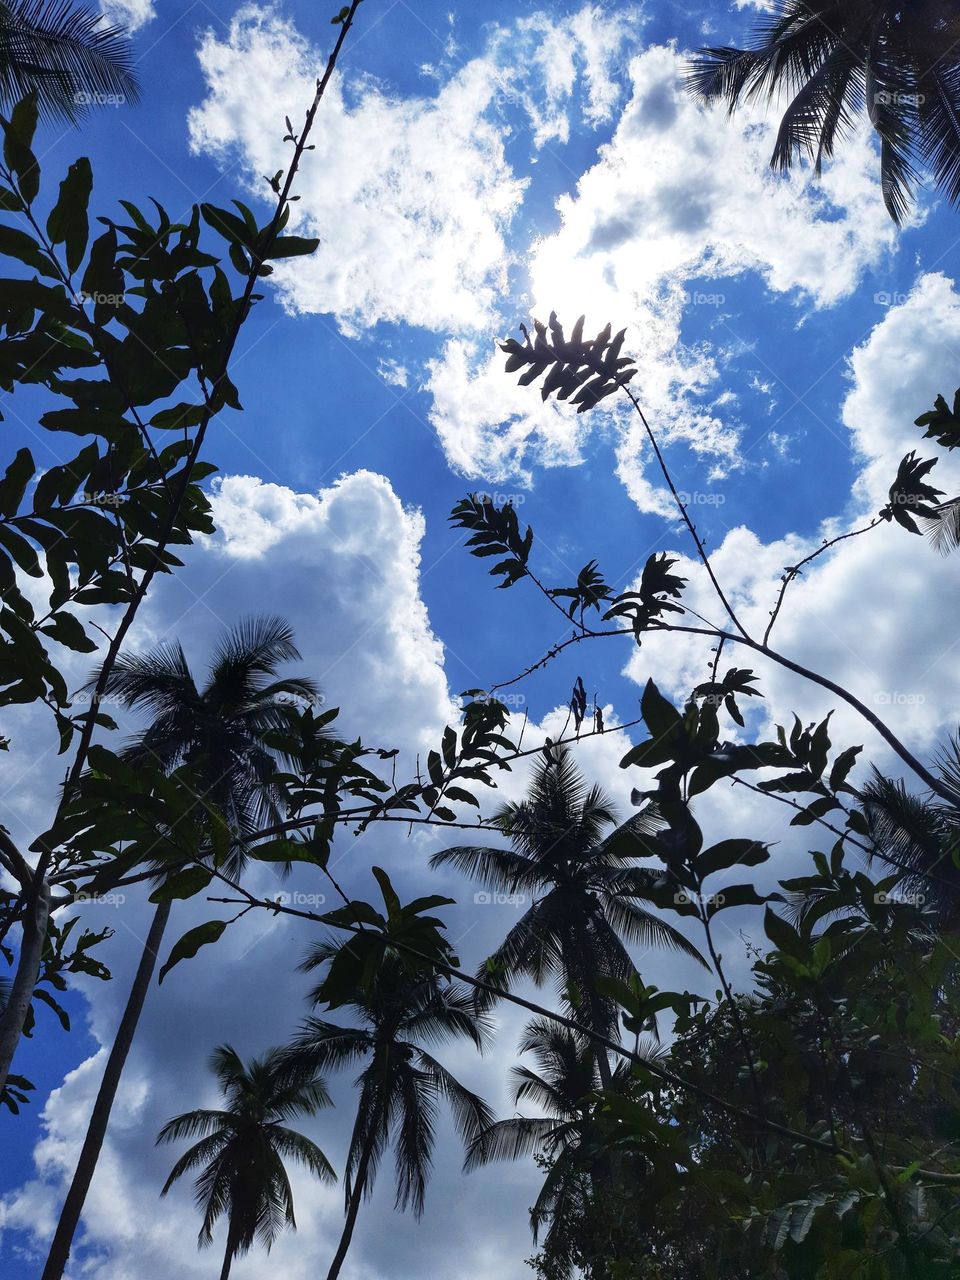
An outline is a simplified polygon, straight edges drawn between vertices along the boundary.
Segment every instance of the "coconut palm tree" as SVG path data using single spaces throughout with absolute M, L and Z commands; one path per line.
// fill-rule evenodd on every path
M 345 1026 L 315 1017 L 308 1018 L 289 1049 L 290 1060 L 318 1071 L 358 1065 L 362 1068 L 355 1082 L 360 1096 L 345 1168 L 346 1217 L 341 1239 L 326 1280 L 338 1277 L 350 1244 L 362 1200 L 371 1193 L 383 1153 L 393 1144 L 396 1173 L 396 1209 L 412 1208 L 418 1218 L 422 1213 L 432 1157 L 438 1102 L 447 1102 L 463 1141 L 470 1142 L 494 1119 L 486 1104 L 458 1081 L 424 1046 L 464 1037 L 482 1051 L 488 1027 L 486 1017 L 477 1011 L 468 990 L 435 975 L 410 972 L 396 952 L 387 951 L 370 981 L 359 985 L 344 1006 L 356 1012 L 358 1025 Z M 315 945 L 302 967 L 305 971 L 331 964 L 349 941 L 327 940 Z M 315 1004 L 326 1004 L 329 994 L 322 980 L 310 997 Z
M 14 105 L 30 93 L 35 93 L 40 115 L 73 122 L 92 104 L 135 102 L 139 95 L 129 40 L 123 26 L 106 24 L 100 11 L 65 0 L 0 0 L 0 111 L 8 116 Z
M 600 1086 L 599 1053 L 588 1037 L 581 1036 L 547 1018 L 537 1018 L 528 1023 L 518 1051 L 534 1055 L 536 1070 L 523 1066 L 513 1067 L 515 1103 L 532 1103 L 543 1115 L 519 1115 L 492 1123 L 477 1136 L 468 1149 L 464 1167 L 467 1172 L 492 1162 L 534 1156 L 548 1172 L 529 1216 L 535 1244 L 544 1226 L 543 1256 L 552 1259 L 551 1275 L 568 1275 L 575 1265 L 595 1279 L 609 1276 L 609 1263 L 626 1254 L 621 1230 L 591 1211 L 591 1205 L 609 1211 L 614 1201 L 632 1195 L 635 1185 L 629 1162 L 611 1159 L 609 1144 L 594 1118 Z M 631 1080 L 631 1067 L 623 1061 L 613 1073 L 612 1089 L 623 1090 Z M 654 1058 L 661 1052 L 656 1044 L 637 1039 L 636 1050 Z
M 496 892 L 518 897 L 531 903 L 480 972 L 489 983 L 492 974 L 505 982 L 528 976 L 538 984 L 553 978 L 568 1012 L 602 1036 L 615 1035 L 619 1016 L 615 1000 L 597 990 L 596 978 L 602 976 L 628 980 L 638 973 L 625 944 L 671 947 L 704 963 L 697 949 L 681 933 L 639 904 L 654 891 L 658 873 L 631 864 L 641 851 L 637 836 L 655 832 L 663 824 L 643 811 L 605 835 L 616 822 L 616 811 L 599 786 L 588 787 L 566 751 L 551 748 L 534 770 L 526 800 L 501 807 L 491 824 L 511 840 L 512 850 L 462 845 L 434 854 L 430 866 L 452 865 Z M 607 1056 L 601 1051 L 597 1063 L 605 1085 L 612 1079 Z
M 911 206 L 918 165 L 930 170 L 937 186 L 954 203 L 960 203 L 960 15 L 953 0 L 775 0 L 755 20 L 753 37 L 745 47 L 701 48 L 690 69 L 688 86 L 702 101 L 726 101 L 731 111 L 746 101 L 785 94 L 790 98 L 781 120 L 771 164 L 782 172 L 804 155 L 814 160 L 816 174 L 864 109 L 880 141 L 882 197 L 893 220 L 901 222 Z
M 545 1018 L 534 1019 L 528 1025 L 518 1051 L 534 1055 L 538 1071 L 525 1066 L 512 1067 L 515 1103 L 533 1102 L 544 1115 L 532 1117 L 519 1115 L 490 1124 L 478 1134 L 468 1148 L 464 1168 L 468 1172 L 493 1161 L 514 1160 L 533 1155 L 541 1157 L 549 1170 L 529 1216 L 535 1243 L 544 1224 L 549 1224 L 546 1239 L 549 1248 L 553 1231 L 565 1219 L 581 1184 L 588 1181 L 598 1153 L 592 1125 L 593 1096 L 600 1087 L 596 1050 L 588 1040 Z
M 906 790 L 902 781 L 888 778 L 875 769 L 872 777 L 859 793 L 868 823 L 875 856 L 902 870 L 908 868 L 900 882 L 901 892 L 914 895 L 931 909 L 942 928 L 953 929 L 960 925 L 960 736 L 954 736 L 936 759 L 936 772 L 941 781 L 956 794 L 956 803 L 950 804 L 937 797 L 913 795 Z
M 142 654 L 119 658 L 110 675 L 104 692 L 129 709 L 148 713 L 153 718 L 121 754 L 131 763 L 159 765 L 168 772 L 187 764 L 197 793 L 197 823 L 204 824 L 209 804 L 224 818 L 233 839 L 224 869 L 235 878 L 244 868 L 246 841 L 263 825 L 275 823 L 285 816 L 283 792 L 273 781 L 279 757 L 265 739 L 288 722 L 291 700 L 316 698 L 316 683 L 303 677 L 276 677 L 282 663 L 300 658 L 289 624 L 276 617 L 255 617 L 240 622 L 219 640 L 205 684 L 198 687 L 179 643 L 164 644 Z M 84 1203 L 102 1147 L 113 1102 L 144 1005 L 172 906 L 168 899 L 157 905 L 118 1031 L 109 1056 L 73 1180 L 65 1201 L 41 1280 L 61 1280 Z M 156 867 L 162 883 L 164 863 Z
M 215 1226 L 222 1215 L 227 1217 L 227 1235 L 220 1280 L 227 1280 L 234 1258 L 247 1253 L 257 1240 L 268 1252 L 283 1225 L 296 1229 L 292 1191 L 283 1161 L 293 1159 L 326 1183 L 337 1180 L 332 1167 L 320 1148 L 305 1136 L 287 1127 L 285 1122 L 302 1115 L 312 1115 L 331 1102 L 323 1081 L 309 1070 L 297 1069 L 275 1049 L 245 1067 L 233 1047 L 224 1044 L 213 1053 L 209 1066 L 217 1076 L 225 1105 L 225 1110 L 193 1110 L 166 1123 L 157 1138 L 158 1143 L 200 1138 L 176 1163 L 161 1191 L 163 1197 L 183 1174 L 199 1169 L 195 1184 L 197 1206 L 204 1215 L 197 1245 L 201 1248 L 211 1245 Z

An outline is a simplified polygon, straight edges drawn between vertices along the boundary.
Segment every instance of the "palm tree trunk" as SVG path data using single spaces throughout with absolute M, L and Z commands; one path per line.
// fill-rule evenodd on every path
M 153 974 L 160 945 L 170 912 L 170 902 L 164 902 L 157 906 L 119 1027 L 106 1066 L 72 1182 L 68 1191 L 41 1280 L 61 1280 L 68 1261 L 73 1240 L 104 1140 L 112 1107 Z
M 358 1164 L 353 1190 L 348 1202 L 346 1218 L 338 1248 L 327 1275 L 327 1280 L 336 1280 L 339 1274 L 350 1245 L 354 1228 L 367 1181 L 367 1173 L 372 1152 L 375 1134 L 375 1123 L 371 1123 L 367 1139 Z
M 228 1280 L 229 1275 L 235 1254 L 233 1234 L 229 1229 L 228 1233 L 224 1256 L 224 1259 L 220 1276 L 220 1280 Z
M 22 923 L 22 935 L 18 965 L 8 1002 L 0 1019 L 0 1092 L 4 1088 L 30 1006 L 39 975 L 49 920 L 51 890 L 45 874 L 45 866 L 39 866 L 35 873 Z

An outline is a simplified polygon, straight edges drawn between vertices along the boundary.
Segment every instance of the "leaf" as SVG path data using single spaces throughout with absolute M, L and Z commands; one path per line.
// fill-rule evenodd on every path
M 706 917 L 710 919 L 720 911 L 736 907 L 764 905 L 767 901 L 766 897 L 758 892 L 754 886 L 749 884 L 738 884 L 730 886 L 725 886 L 714 894 L 707 895 Z
M 202 866 L 192 866 L 170 876 L 149 896 L 149 901 L 157 904 L 176 900 L 189 898 L 209 885 L 213 876 L 213 870 Z
M 269 260 L 308 255 L 314 253 L 320 242 L 318 238 L 306 238 L 292 235 L 276 237 L 272 241 L 268 250 L 264 252 L 262 256 Z
M 829 783 L 830 789 L 836 792 L 842 790 L 850 792 L 854 790 L 846 785 L 846 779 L 858 756 L 863 750 L 862 746 L 854 746 L 843 751 L 835 760 L 829 776 Z
M 86 653 L 95 652 L 99 646 L 87 636 L 82 625 L 74 615 L 62 611 L 53 615 L 49 622 L 40 628 L 42 632 L 61 644 L 77 652 Z
M 165 976 L 174 966 L 183 960 L 193 958 L 202 947 L 218 942 L 229 922 L 221 920 L 211 920 L 193 928 L 183 935 L 173 947 L 166 962 L 162 967 L 158 976 L 158 985 L 162 983 Z
M 802 811 L 796 814 L 791 821 L 791 826 L 802 826 L 811 824 L 832 810 L 840 807 L 839 803 L 833 796 L 821 798 L 813 802 Z
M 16 176 L 20 192 L 29 206 L 38 195 L 40 183 L 40 168 L 31 148 L 38 120 L 38 107 L 36 91 L 32 91 L 14 107 L 9 121 L 1 119 L 4 135 L 3 159 Z
M 28 483 L 35 473 L 36 467 L 29 449 L 21 447 L 7 468 L 0 485 L 0 515 L 7 518 L 15 515 L 20 505 Z
M 769 848 L 765 843 L 739 838 L 733 838 L 721 841 L 702 852 L 696 860 L 697 873 L 704 879 L 716 872 L 736 866 L 756 866 L 769 859 Z
M 648 679 L 641 700 L 641 711 L 644 722 L 654 738 L 659 739 L 675 735 L 682 724 L 682 719 L 677 709 L 660 692 L 652 679 Z
M 93 183 L 93 178 L 89 159 L 80 158 L 70 166 L 66 178 L 61 182 L 58 200 L 49 214 L 47 222 L 47 233 L 53 245 L 64 244 L 68 270 L 71 274 L 79 268 L 85 254 L 89 232 L 88 205 Z
M 776 914 L 767 906 L 764 916 L 764 929 L 767 936 L 777 950 L 793 955 L 802 955 L 804 951 L 804 946 L 799 934 L 781 917 Z

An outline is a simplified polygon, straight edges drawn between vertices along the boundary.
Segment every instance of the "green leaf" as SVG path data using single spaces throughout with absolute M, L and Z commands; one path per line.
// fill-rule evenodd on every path
M 649 678 L 641 698 L 641 711 L 644 722 L 655 740 L 673 736 L 682 723 L 682 718 L 676 708 L 659 691 L 652 679 Z
M 769 849 L 766 844 L 748 839 L 735 838 L 721 841 L 702 852 L 696 860 L 697 873 L 704 879 L 716 872 L 736 866 L 755 866 L 769 859 Z
M 11 517 L 17 513 L 28 483 L 35 473 L 36 467 L 29 449 L 21 447 L 9 465 L 0 484 L 0 516 Z
M 40 168 L 31 148 L 38 121 L 38 107 L 36 91 L 29 94 L 14 107 L 9 121 L 0 118 L 4 133 L 4 161 L 16 176 L 19 189 L 27 203 L 31 204 L 39 192 L 40 180 Z
M 158 986 L 162 982 L 167 973 L 177 964 L 183 960 L 193 958 L 202 947 L 217 942 L 227 927 L 228 921 L 212 920 L 193 928 L 181 937 L 172 949 L 167 961 L 162 967 L 158 976 Z
M 80 158 L 70 166 L 66 178 L 61 182 L 58 200 L 51 211 L 47 221 L 47 233 L 53 245 L 64 243 L 68 270 L 71 274 L 78 269 L 85 255 L 89 232 L 88 205 L 93 183 L 91 166 L 88 158 Z
M 274 238 L 268 250 L 262 254 L 264 259 L 271 260 L 312 254 L 317 248 L 320 242 L 318 238 L 306 238 L 292 235 Z
M 754 886 L 749 884 L 737 884 L 730 886 L 725 886 L 714 894 L 708 896 L 706 910 L 707 918 L 710 919 L 720 911 L 735 907 L 762 905 L 766 903 L 767 898 L 760 894 Z
M 77 652 L 86 653 L 95 652 L 98 647 L 86 634 L 81 624 L 74 615 L 62 611 L 53 615 L 49 622 L 40 628 L 42 632 L 61 644 Z
M 767 936 L 777 950 L 793 955 L 804 955 L 804 946 L 799 934 L 784 920 L 767 907 L 764 916 L 764 929 Z
M 186 899 L 203 890 L 212 880 L 213 870 L 202 866 L 191 866 L 167 878 L 149 897 L 149 901 L 157 904 L 178 899 Z

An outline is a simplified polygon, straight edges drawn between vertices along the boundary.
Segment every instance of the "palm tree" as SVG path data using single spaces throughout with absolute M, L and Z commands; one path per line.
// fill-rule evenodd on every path
M 579 1186 L 588 1182 L 599 1153 L 592 1129 L 593 1096 L 600 1087 L 596 1050 L 588 1040 L 544 1017 L 529 1022 L 519 1048 L 520 1053 L 533 1053 L 539 1071 L 520 1065 L 511 1069 L 515 1082 L 514 1097 L 516 1103 L 531 1101 L 546 1115 L 535 1117 L 519 1116 L 496 1121 L 480 1132 L 468 1148 L 464 1169 L 468 1172 L 491 1162 L 535 1155 L 543 1159 L 549 1171 L 529 1215 L 535 1244 L 544 1224 L 549 1224 L 545 1244 L 549 1249 L 553 1235 L 573 1210 Z
M 220 1280 L 227 1280 L 234 1259 L 250 1250 L 256 1239 L 268 1252 L 283 1225 L 296 1229 L 292 1192 L 283 1161 L 295 1159 L 326 1183 L 337 1179 L 325 1155 L 312 1141 L 284 1124 L 299 1115 L 312 1115 L 331 1103 L 324 1083 L 311 1072 L 294 1068 L 276 1049 L 245 1067 L 233 1047 L 224 1044 L 213 1053 L 209 1067 L 217 1075 L 226 1110 L 196 1110 L 181 1115 L 164 1125 L 156 1141 L 169 1142 L 189 1138 L 200 1138 L 176 1163 L 160 1193 L 164 1197 L 178 1178 L 195 1169 L 201 1170 L 195 1180 L 196 1202 L 204 1216 L 197 1244 L 202 1248 L 211 1245 L 215 1226 L 222 1215 L 227 1217 L 227 1237 Z
M 631 1166 L 622 1159 L 612 1163 L 609 1144 L 594 1119 L 600 1080 L 598 1049 L 588 1039 L 546 1018 L 535 1018 L 527 1026 L 518 1051 L 533 1054 L 538 1068 L 513 1067 L 515 1103 L 532 1102 L 544 1115 L 517 1116 L 492 1123 L 470 1144 L 464 1166 L 467 1172 L 494 1161 L 513 1160 L 533 1155 L 548 1172 L 529 1216 L 535 1244 L 545 1224 L 544 1256 L 552 1259 L 551 1275 L 567 1275 L 575 1264 L 596 1278 L 609 1276 L 608 1263 L 625 1254 L 624 1243 L 612 1221 L 601 1222 L 615 1201 L 632 1194 Z M 622 1061 L 613 1074 L 612 1087 L 620 1091 L 631 1081 L 631 1065 Z M 653 1058 L 661 1052 L 654 1043 L 641 1043 L 639 1036 L 635 1050 Z M 631 1222 L 636 1212 L 627 1212 Z
M 346 1217 L 341 1239 L 327 1276 L 331 1280 L 338 1276 L 350 1244 L 361 1203 L 371 1193 L 381 1158 L 392 1142 L 396 1169 L 396 1209 L 411 1207 L 418 1218 L 423 1213 L 426 1184 L 431 1165 L 438 1103 L 442 1098 L 450 1106 L 458 1132 L 467 1143 L 492 1122 L 492 1114 L 482 1099 L 467 1089 L 423 1046 L 465 1036 L 481 1051 L 489 1025 L 464 987 L 437 976 L 409 971 L 395 951 L 387 951 L 369 983 L 359 984 L 345 1005 L 357 1013 L 359 1026 L 344 1026 L 315 1017 L 308 1018 L 289 1050 L 290 1059 L 319 1071 L 356 1064 L 362 1066 L 356 1082 L 360 1095 L 350 1142 L 345 1171 Z M 331 940 L 315 944 L 302 968 L 306 970 L 330 964 L 348 943 Z M 326 1002 L 329 996 L 322 981 L 310 997 L 316 1005 Z
M 266 743 L 266 735 L 286 725 L 291 709 L 285 700 L 317 697 L 316 684 L 308 678 L 275 678 L 280 664 L 300 658 L 289 625 L 277 617 L 257 617 L 241 622 L 219 640 L 205 685 L 198 688 L 179 643 L 164 644 L 143 654 L 118 659 L 104 689 L 129 709 L 148 712 L 154 719 L 121 753 L 131 764 L 158 764 L 168 772 L 188 764 L 196 790 L 198 823 L 203 824 L 208 804 L 221 814 L 234 838 L 224 870 L 235 878 L 245 864 L 245 843 L 261 826 L 278 822 L 285 814 L 282 789 L 273 782 L 278 756 Z M 172 905 L 168 899 L 157 906 L 117 1034 L 109 1056 L 73 1180 L 67 1194 L 41 1280 L 61 1280 L 84 1203 L 102 1146 L 115 1096 L 143 1008 Z M 161 880 L 165 864 L 156 867 Z
M 906 872 L 899 884 L 904 892 L 916 896 L 920 903 L 929 905 L 941 928 L 952 929 L 960 925 L 960 736 L 955 736 L 941 752 L 936 762 L 936 772 L 941 781 L 956 794 L 953 805 L 933 796 L 919 796 L 908 793 L 902 781 L 887 778 L 874 768 L 872 779 L 861 789 L 860 797 L 868 823 L 875 856 Z
M 771 164 L 782 171 L 803 155 L 814 160 L 816 174 L 864 109 L 880 140 L 882 193 L 891 217 L 900 224 L 912 204 L 917 162 L 931 170 L 936 184 L 953 203 L 960 203 L 960 15 L 953 0 L 777 0 L 756 20 L 753 38 L 746 48 L 726 47 L 700 49 L 687 78 L 692 92 L 703 101 L 726 100 L 731 112 L 744 101 L 786 93 L 790 99 L 781 120 Z
M 40 115 L 75 122 L 85 107 L 103 102 L 135 102 L 139 96 L 129 41 L 123 26 L 106 26 L 99 11 L 64 0 L 0 0 L 0 110 L 8 116 L 14 105 L 30 93 L 35 93 Z
M 527 799 L 501 807 L 492 824 L 511 840 L 512 850 L 460 845 L 433 855 L 431 866 L 453 865 L 497 893 L 522 894 L 531 904 L 480 972 L 489 982 L 491 972 L 506 981 L 529 976 L 540 986 L 548 977 L 556 980 L 565 1009 L 598 1034 L 609 1038 L 617 1032 L 618 1008 L 614 999 L 597 991 L 596 978 L 602 976 L 628 980 L 638 973 L 624 943 L 671 947 L 704 963 L 697 949 L 680 932 L 642 907 L 639 902 L 653 893 L 658 873 L 631 864 L 641 851 L 637 836 L 653 834 L 663 824 L 643 811 L 604 836 L 617 817 L 612 804 L 598 786 L 588 787 L 566 751 L 552 749 L 534 770 Z M 598 1065 L 604 1085 L 610 1084 L 611 1073 L 605 1052 L 599 1053 Z

